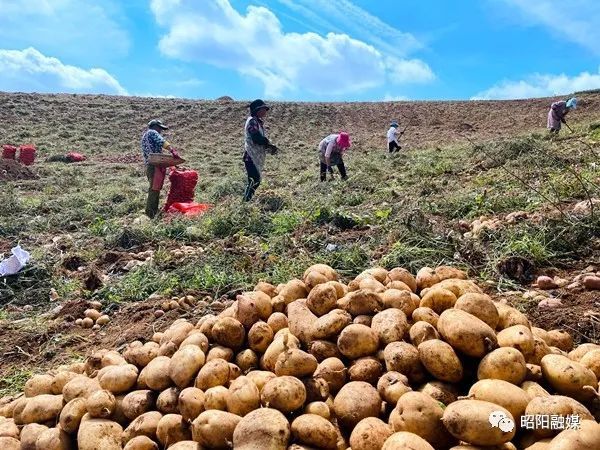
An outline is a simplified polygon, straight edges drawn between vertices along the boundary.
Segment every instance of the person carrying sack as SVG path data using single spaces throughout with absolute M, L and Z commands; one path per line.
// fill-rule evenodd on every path
M 563 123 L 566 124 L 566 116 L 572 109 L 576 109 L 577 105 L 577 99 L 573 97 L 565 101 L 553 102 L 548 113 L 547 126 L 550 133 L 554 134 L 558 134 L 560 130 Z
M 149 155 L 155 153 L 162 153 L 163 148 L 170 151 L 173 156 L 179 157 L 177 151 L 165 139 L 161 134 L 169 128 L 157 119 L 153 119 L 147 124 L 148 128 L 143 134 L 141 140 L 141 147 L 146 169 L 146 175 L 149 182 L 149 186 L 145 212 L 148 217 L 153 218 L 157 215 L 159 208 L 160 192 L 164 184 L 164 180 L 166 176 L 167 167 L 160 167 L 149 164 Z
M 279 149 L 269 141 L 265 134 L 264 125 L 264 120 L 270 108 L 263 100 L 257 99 L 249 104 L 250 114 L 246 121 L 244 129 L 245 137 L 244 152 L 243 159 L 247 174 L 248 179 L 246 188 L 244 193 L 243 200 L 247 202 L 251 200 L 260 184 L 262 179 L 262 173 L 267 153 L 276 154 Z
M 349 133 L 344 132 L 331 134 L 323 139 L 319 144 L 320 172 L 320 181 L 326 181 L 326 175 L 328 170 L 333 175 L 333 171 L 332 166 L 337 166 L 341 176 L 342 180 L 347 180 L 347 174 L 343 159 L 343 155 L 351 146 Z
M 399 138 L 398 136 L 403 134 L 403 131 L 398 131 L 399 124 L 396 121 L 392 122 L 388 131 L 387 132 L 388 149 L 389 153 L 398 152 L 402 149 L 399 143 Z

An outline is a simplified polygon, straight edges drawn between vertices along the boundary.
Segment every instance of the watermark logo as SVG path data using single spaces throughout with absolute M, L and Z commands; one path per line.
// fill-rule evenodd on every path
M 503 432 L 508 433 L 513 431 L 515 427 L 514 421 L 503 412 L 498 410 L 491 413 L 489 417 L 489 421 L 493 428 L 499 428 Z

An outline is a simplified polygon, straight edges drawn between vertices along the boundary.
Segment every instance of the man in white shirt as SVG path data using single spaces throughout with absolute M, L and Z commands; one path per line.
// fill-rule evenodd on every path
M 403 131 L 398 132 L 398 127 L 399 127 L 398 123 L 394 121 L 391 125 L 387 133 L 388 149 L 390 153 L 397 152 L 401 149 L 401 146 L 399 145 L 398 136 L 403 134 Z

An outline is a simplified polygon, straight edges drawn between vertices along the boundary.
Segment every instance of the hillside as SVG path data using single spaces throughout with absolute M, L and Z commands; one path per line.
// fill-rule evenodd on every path
M 38 149 L 38 159 L 27 179 L 0 173 L 0 251 L 6 255 L 16 243 L 32 252 L 33 260 L 23 273 L 0 281 L 0 354 L 5 354 L 0 372 L 0 391 L 15 392 L 31 371 L 83 356 L 95 346 L 117 347 L 134 339 L 146 338 L 183 313 L 174 310 L 157 319 L 154 314 L 164 300 L 147 297 L 192 294 L 207 300 L 206 309 L 184 312 L 182 317 L 195 318 L 262 279 L 276 284 L 298 276 L 313 262 L 327 262 L 349 279 L 371 265 L 402 266 L 414 272 L 426 265 L 451 264 L 465 269 L 499 298 L 506 298 L 530 315 L 534 323 L 567 327 L 579 343 L 599 340 L 598 317 L 586 313 L 595 308 L 595 294 L 580 287 L 555 289 L 548 294 L 563 301 L 557 308 L 538 309 L 539 298 L 524 295 L 537 275 L 546 274 L 572 280 L 576 275 L 599 271 L 598 213 L 574 208 L 580 201 L 599 197 L 600 93 L 581 94 L 579 107 L 568 121 L 575 133 L 564 130 L 556 141 L 549 140 L 544 128 L 550 99 L 486 102 L 274 103 L 267 121 L 268 134 L 283 152 L 267 161 L 265 180 L 252 204 L 243 205 L 242 127 L 246 116 L 245 102 L 181 100 L 99 96 L 0 94 L 0 143 L 34 143 Z M 196 219 L 169 218 L 153 222 L 142 217 L 146 186 L 139 155 L 139 138 L 146 122 L 158 116 L 172 127 L 168 136 L 200 177 L 195 200 L 213 204 L 212 211 Z M 350 131 L 354 145 L 346 158 L 350 179 L 319 184 L 316 145 L 324 135 L 340 129 Z M 102 331 L 83 330 L 73 325 L 91 301 L 99 301 L 112 320 Z M 389 119 L 397 119 L 407 128 L 403 153 L 390 157 L 384 147 Z M 77 150 L 89 158 L 81 164 L 48 163 L 47 157 Z

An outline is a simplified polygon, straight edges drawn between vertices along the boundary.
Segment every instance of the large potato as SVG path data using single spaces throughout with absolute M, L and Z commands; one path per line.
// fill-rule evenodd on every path
M 259 321 L 252 325 L 252 326 L 248 332 L 248 345 L 254 352 L 264 353 L 272 342 L 274 337 L 274 330 L 265 322 Z M 287 326 L 287 318 L 286 322 L 285 326 Z
M 62 393 L 65 403 L 80 397 L 85 398 L 93 392 L 102 389 L 97 379 L 91 379 L 84 375 L 79 375 L 65 384 Z
M 271 296 L 259 291 L 245 293 L 237 297 L 237 309 L 235 318 L 240 322 L 248 329 L 255 323 L 261 320 L 267 320 L 272 312 Z
M 311 445 L 319 448 L 336 450 L 337 446 L 337 432 L 331 422 L 320 416 L 313 414 L 303 414 L 294 419 L 291 425 L 291 431 L 292 435 L 297 442 L 307 445 Z
M 211 332 L 213 340 L 220 345 L 234 349 L 239 349 L 243 345 L 245 338 L 245 333 L 244 326 L 237 319 L 230 317 L 222 317 L 224 318 L 219 318 L 213 326 Z
M 451 346 L 445 342 L 438 339 L 432 339 L 419 344 L 418 349 L 419 357 L 426 370 L 438 380 L 456 383 L 460 381 L 463 377 L 463 368 L 460 360 Z
M 289 444 L 290 434 L 290 424 L 284 415 L 280 412 L 276 410 L 268 408 L 262 408 L 254 411 L 245 416 L 238 424 L 233 435 L 233 448 L 241 450 L 255 450 L 262 449 L 285 450 Z
M 553 439 L 548 446 L 548 450 L 587 450 L 595 448 L 600 448 L 600 425 L 594 420 L 583 420 L 580 425 L 580 429 L 578 430 L 572 429 L 564 430 Z
M 251 379 L 244 376 L 240 376 L 231 382 L 229 389 L 229 394 L 226 400 L 227 406 L 227 410 L 232 413 L 240 416 L 244 416 L 250 412 L 260 407 L 260 393 L 258 388 Z
M 524 413 L 530 399 L 528 395 L 523 389 L 513 384 L 502 380 L 487 379 L 479 381 L 471 386 L 468 395 L 471 399 L 487 401 L 501 406 L 508 410 L 515 419 L 519 422 L 521 417 Z
M 135 365 L 139 368 L 143 368 L 152 360 L 158 356 L 159 350 L 159 344 L 151 341 L 146 343 L 140 347 L 132 347 L 130 346 L 124 351 L 123 355 L 127 362 Z
M 393 371 L 389 371 L 381 376 L 377 383 L 377 389 L 380 396 L 386 403 L 393 406 L 397 404 L 399 398 L 406 393 L 412 391 L 407 377 L 398 372 Z
M 379 295 L 382 299 L 384 308 L 395 308 L 399 309 L 404 312 L 407 317 L 410 317 L 416 308 L 416 306 L 412 298 L 410 290 L 388 289 Z
M 312 333 L 312 340 L 320 340 L 334 338 L 347 326 L 352 322 L 352 316 L 347 312 L 341 309 L 335 309 L 320 317 L 315 321 L 311 331 Z
M 112 416 L 116 408 L 116 400 L 113 394 L 106 390 L 101 390 L 93 393 L 87 398 L 86 402 L 87 412 L 91 418 L 108 418 Z
M 588 401 L 597 396 L 595 391 L 598 387 L 598 380 L 592 371 L 580 363 L 571 360 L 566 356 L 550 354 L 543 357 L 541 363 L 542 372 L 545 380 L 559 393 L 570 396 L 580 401 Z
M 420 307 L 426 307 L 430 308 L 438 314 L 440 314 L 447 309 L 452 308 L 457 301 L 457 297 L 453 292 L 443 288 L 433 287 L 426 292 L 421 298 Z
M 0 437 L 11 437 L 19 440 L 20 431 L 18 427 L 15 423 L 13 419 L 5 419 L 4 417 L 0 417 Z
M 395 432 L 383 444 L 382 450 L 434 450 L 434 448 L 425 440 L 416 434 L 408 432 Z
M 306 389 L 303 383 L 297 378 L 290 376 L 282 376 L 269 380 L 264 386 L 260 395 L 261 403 L 268 408 L 273 408 L 286 413 L 294 411 L 302 407 L 306 400 Z
M 589 410 L 583 405 L 577 401 L 569 397 L 557 395 L 551 395 L 549 396 L 537 396 L 531 399 L 526 408 L 525 413 L 528 416 L 563 416 L 578 415 L 580 420 L 594 420 Z M 549 428 L 535 427 L 533 433 L 537 436 L 542 438 L 549 437 L 558 434 L 558 430 L 554 430 Z
M 137 390 L 131 392 L 124 397 L 122 404 L 123 413 L 128 419 L 132 420 L 145 413 L 150 411 L 154 408 L 156 400 L 156 394 L 150 390 Z
M 464 311 L 452 308 L 445 311 L 440 315 L 437 328 L 443 339 L 454 348 L 469 356 L 476 357 L 482 357 L 497 346 L 496 334 L 486 323 L 474 316 Z
M 315 414 L 329 420 L 331 419 L 331 411 L 327 403 L 320 401 L 316 401 L 309 403 L 305 406 L 304 410 L 304 414 Z
M 169 448 L 174 444 L 181 441 L 191 440 L 191 431 L 188 423 L 184 421 L 182 416 L 177 414 L 167 414 L 161 418 L 158 424 L 156 433 L 158 441 L 162 444 L 164 448 Z
M 70 437 L 66 432 L 57 427 L 55 428 L 51 428 L 42 432 L 38 437 L 36 441 L 36 448 L 42 450 L 70 450 L 73 448 Z M 3 450 L 6 448 L 2 446 Z
M 300 280 L 296 279 L 292 279 L 287 283 L 283 286 L 278 295 L 284 298 L 285 304 L 289 304 L 294 301 L 298 299 L 307 298 L 308 292 L 306 285 Z
M 226 387 L 222 386 L 216 386 L 208 389 L 204 392 L 205 396 L 204 402 L 205 410 L 214 410 L 227 411 L 227 399 L 229 396 L 229 391 Z
M 533 352 L 534 346 L 534 338 L 530 329 L 523 325 L 515 325 L 504 329 L 497 334 L 498 345 L 501 347 L 512 347 L 518 350 L 526 357 Z
M 488 295 L 479 293 L 467 293 L 458 298 L 454 306 L 457 309 L 459 309 L 471 314 L 488 324 L 491 328 L 495 330 L 499 321 L 499 316 L 498 311 L 492 300 Z
M 501 330 L 516 325 L 523 325 L 529 328 L 531 328 L 530 322 L 526 316 L 522 313 L 513 307 L 504 303 L 500 302 L 493 302 L 496 307 L 499 315 L 499 320 L 496 329 Z
M 30 424 L 23 426 L 20 435 L 20 450 L 36 450 L 36 443 L 39 436 L 45 431 L 49 429 L 47 426 L 34 423 Z M 1 447 L 4 449 L 6 447 Z
M 82 421 L 77 434 L 77 442 L 79 450 L 122 450 L 121 438 L 123 431 L 122 427 L 118 423 L 104 419 L 90 419 Z
M 439 315 L 434 311 L 430 308 L 426 307 L 418 307 L 413 311 L 412 316 L 413 322 L 423 321 L 428 323 L 437 328 L 437 324 L 439 319 Z
M 285 328 L 276 333 L 272 343 L 268 347 L 261 359 L 261 368 L 274 372 L 277 359 L 280 354 L 289 349 L 294 348 L 300 348 L 300 342 L 297 337 L 290 333 L 289 329 Z
M 280 329 L 288 328 L 288 320 L 286 315 L 281 312 L 275 312 L 268 318 L 267 322 L 273 333 L 277 333 Z
M 319 363 L 326 359 L 332 357 L 341 358 L 342 356 L 336 344 L 332 342 L 324 340 L 316 340 L 309 343 L 307 348 L 308 352 L 316 358 Z
M 520 386 L 527 394 L 530 399 L 540 396 L 550 396 L 550 393 L 539 384 L 533 381 L 524 381 Z
M 511 347 L 503 347 L 495 350 L 486 355 L 480 362 L 478 367 L 477 374 L 478 379 L 500 379 L 518 385 L 524 381 L 527 371 L 525 359 L 521 352 Z
M 376 314 L 373 318 L 371 324 L 371 328 L 378 334 L 381 345 L 386 345 L 392 342 L 402 340 L 409 328 L 406 315 L 402 310 L 395 308 L 389 308 Z
M 163 414 L 178 414 L 178 399 L 180 392 L 179 388 L 172 387 L 165 390 L 158 395 L 156 402 L 156 409 Z
M 337 342 L 340 352 L 346 357 L 350 359 L 356 359 L 365 356 L 373 355 L 377 350 L 379 346 L 379 338 L 376 331 L 364 325 L 356 324 L 352 324 L 344 328 L 340 334 Z
M 429 396 L 420 392 L 408 392 L 399 398 L 395 409 L 396 413 L 390 416 L 389 423 L 394 432 L 402 431 L 415 433 L 424 439 L 436 448 L 448 448 L 453 441 L 452 437 L 441 424 L 441 420 L 444 413 L 444 409 L 439 403 Z
M 192 434 L 193 440 L 199 443 L 204 447 L 214 449 L 230 449 L 233 438 L 234 432 L 242 417 L 236 415 L 228 412 L 213 410 L 202 412 L 192 423 Z
M 355 450 L 380 450 L 384 444 L 385 441 L 391 436 L 393 432 L 390 426 L 378 418 L 374 417 L 368 417 L 361 420 L 352 431 L 349 442 L 352 449 Z
M 595 375 L 597 379 L 600 379 L 600 350 L 592 350 L 584 355 L 579 361 L 581 364 L 591 370 Z
M 139 377 L 144 380 L 148 388 L 157 391 L 162 391 L 171 386 L 173 383 L 169 375 L 170 358 L 165 356 L 158 356 L 148 363 L 141 371 Z
M 311 311 L 317 316 L 321 316 L 336 308 L 338 298 L 336 288 L 332 285 L 325 283 L 314 287 L 308 295 L 306 304 Z
M 250 379 L 258 388 L 260 393 L 261 392 L 265 384 L 270 380 L 277 377 L 273 372 L 268 371 L 252 370 L 246 374 L 246 377 Z
M 109 366 L 100 370 L 97 377 L 100 385 L 103 389 L 107 390 L 114 394 L 119 394 L 128 392 L 136 385 L 138 374 L 138 370 L 136 366 L 132 364 L 127 364 L 123 365 L 119 365 Z
M 0 447 L 1 445 L 4 450 L 20 450 L 21 446 L 19 440 L 11 437 L 0 437 Z
M 591 343 L 585 343 L 580 345 L 573 350 L 568 353 L 569 358 L 575 361 L 580 361 L 583 356 L 590 351 L 595 350 L 600 350 L 600 345 Z
M 53 394 L 52 385 L 54 378 L 52 375 L 46 374 L 38 374 L 28 379 L 24 386 L 24 393 L 26 397 L 34 397 L 38 395 L 49 394 Z
M 526 362 L 529 363 L 534 364 L 539 366 L 542 358 L 548 354 L 552 354 L 552 350 L 542 338 L 536 337 L 534 335 L 533 344 L 533 348 L 532 352 L 528 354 L 526 358 Z
M 367 417 L 378 417 L 381 407 L 382 400 L 377 391 L 374 387 L 367 383 L 358 381 L 359 382 L 350 382 L 342 387 L 335 397 L 334 402 L 334 411 L 339 421 L 340 425 L 349 430 L 353 429 L 361 420 Z
M 409 332 L 410 340 L 413 345 L 417 346 L 423 342 L 428 340 L 435 339 L 439 339 L 439 335 L 435 327 L 429 323 L 424 321 L 417 321 L 410 327 Z
M 369 290 L 360 289 L 356 291 L 350 292 L 337 301 L 338 308 L 342 309 L 354 316 L 369 314 L 373 314 L 383 309 L 383 301 L 381 296 L 377 293 Z
M 71 380 L 81 374 L 72 371 L 61 371 L 55 375 L 52 382 L 51 387 L 52 394 L 57 395 L 62 394 L 63 389 L 66 384 Z
M 459 400 L 447 406 L 443 414 L 442 421 L 447 430 L 455 437 L 460 440 L 474 445 L 487 446 L 500 445 L 509 441 L 515 436 L 515 428 L 507 432 L 503 431 L 498 427 L 492 427 L 490 423 L 490 416 L 494 413 L 500 412 L 504 414 L 505 418 L 500 420 L 512 420 L 514 425 L 514 419 L 508 410 L 496 404 L 484 401 L 476 400 Z
M 159 411 L 150 411 L 139 416 L 131 422 L 123 432 L 123 443 L 125 443 L 137 436 L 146 436 L 153 440 L 156 440 L 156 431 L 160 420 L 163 416 Z
M 384 350 L 384 355 L 386 367 L 388 371 L 395 371 L 407 376 L 411 382 L 419 382 L 423 380 L 425 372 L 419 357 L 419 353 L 416 347 L 405 342 L 394 342 L 387 345 Z
M 24 424 L 35 423 L 39 423 L 41 424 L 46 422 L 55 421 L 59 416 L 63 407 L 63 395 L 58 395 L 42 394 L 34 397 L 28 398 L 24 408 L 20 415 L 21 419 Z
M 159 343 L 162 345 L 171 342 L 177 347 L 179 347 L 183 341 L 187 338 L 188 334 L 194 329 L 193 325 L 185 320 L 182 319 L 174 322 L 165 332 L 162 337 Z
M 351 381 L 364 381 L 370 384 L 375 385 L 382 374 L 383 368 L 382 364 L 374 357 L 364 357 L 353 361 L 348 370 L 349 377 Z
M 169 376 L 176 386 L 182 389 L 190 385 L 205 362 L 205 353 L 198 347 L 193 345 L 189 345 L 181 348 L 171 357 L 169 365 Z
M 195 387 L 204 390 L 217 386 L 224 386 L 231 379 L 230 366 L 228 362 L 223 359 L 218 358 L 207 362 L 206 364 L 202 366 L 195 380 Z
M 275 366 L 275 373 L 279 376 L 288 375 L 300 378 L 312 376 L 318 365 L 317 359 L 312 355 L 301 350 L 293 348 L 281 353 L 278 357 Z
M 566 352 L 570 352 L 573 348 L 573 339 L 571 335 L 567 332 L 563 330 L 555 329 L 547 332 L 546 339 L 547 344 L 552 347 L 553 346 L 558 348 Z
M 417 273 L 416 277 L 417 289 L 420 291 L 424 289 L 429 288 L 440 282 L 441 280 L 437 274 L 435 274 L 434 270 L 428 267 L 422 267 Z
M 260 291 L 266 293 L 269 297 L 273 297 L 277 295 L 275 286 L 270 283 L 262 281 L 260 281 L 254 286 L 254 291 Z
M 76 398 L 67 403 L 63 408 L 60 414 L 59 421 L 61 429 L 68 433 L 75 433 L 79 427 L 82 418 L 87 412 L 87 403 L 85 398 Z
M 388 272 L 388 276 L 391 281 L 400 281 L 407 285 L 411 290 L 412 292 L 416 292 L 417 288 L 417 283 L 415 277 L 407 270 L 403 268 L 394 268 Z
M 205 410 L 205 395 L 203 391 L 194 387 L 189 387 L 181 391 L 178 398 L 178 409 L 183 418 L 189 422 L 193 421 L 197 416 Z

